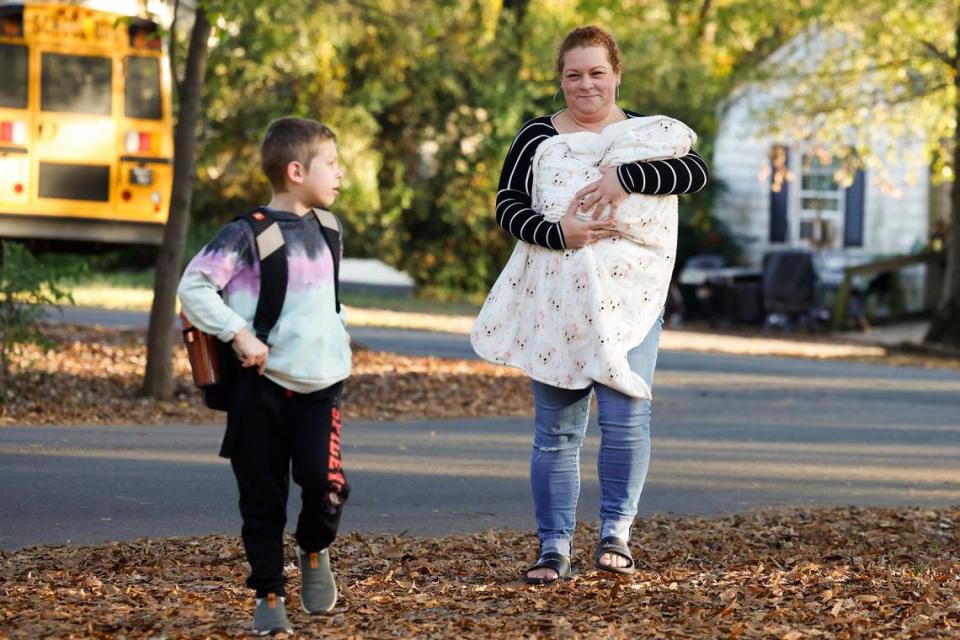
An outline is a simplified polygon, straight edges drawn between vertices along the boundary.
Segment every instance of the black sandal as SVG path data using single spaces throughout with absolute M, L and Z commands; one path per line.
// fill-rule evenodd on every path
M 523 580 L 528 584 L 540 585 L 544 585 L 552 583 L 558 580 L 567 579 L 573 575 L 573 571 L 569 556 L 566 556 L 556 552 L 548 552 L 541 555 L 535 564 L 524 570 Z M 550 569 L 556 572 L 558 577 L 554 578 L 534 578 L 529 576 L 530 572 L 537 569 Z
M 594 555 L 594 560 L 596 569 L 613 573 L 625 575 L 630 575 L 635 573 L 635 564 L 628 546 L 627 542 L 615 536 L 609 536 L 600 540 L 596 548 Z M 603 554 L 616 554 L 628 560 L 629 564 L 624 567 L 613 566 L 600 563 L 600 559 Z

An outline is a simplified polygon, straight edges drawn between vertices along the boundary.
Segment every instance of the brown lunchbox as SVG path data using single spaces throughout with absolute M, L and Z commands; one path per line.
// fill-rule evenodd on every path
M 219 340 L 214 336 L 201 331 L 190 323 L 181 311 L 180 316 L 184 343 L 187 350 L 195 386 L 202 388 L 221 382 L 221 370 L 217 341 Z

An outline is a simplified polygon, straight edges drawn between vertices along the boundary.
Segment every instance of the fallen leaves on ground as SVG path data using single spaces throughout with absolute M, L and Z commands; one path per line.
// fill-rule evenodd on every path
M 507 530 L 436 538 L 349 534 L 335 542 L 332 553 L 342 598 L 329 616 L 308 616 L 300 611 L 293 539 L 287 540 L 288 610 L 298 637 L 315 638 L 669 638 L 943 638 L 960 636 L 960 555 L 957 531 L 960 510 L 834 508 L 809 510 L 773 510 L 716 519 L 693 517 L 659 517 L 637 521 L 632 546 L 639 562 L 636 576 L 621 579 L 591 569 L 590 553 L 597 527 L 582 524 L 577 533 L 579 576 L 548 587 L 530 587 L 519 580 L 521 569 L 533 560 L 535 536 Z M 245 636 L 254 602 L 242 583 L 247 571 L 243 552 L 236 537 L 209 536 L 191 539 L 144 540 L 95 546 L 47 546 L 0 552 L 0 635 L 11 638 L 228 638 Z
M 139 396 L 146 359 L 145 334 L 141 331 L 60 325 L 44 326 L 44 334 L 54 345 L 51 349 L 27 344 L 13 358 L 14 374 L 0 392 L 0 425 L 171 424 L 222 422 L 225 414 L 204 408 L 199 392 L 193 386 L 186 352 L 179 342 L 174 347 L 175 398 L 159 402 Z M 344 386 L 343 409 L 350 420 L 385 420 L 435 418 L 527 416 L 532 413 L 533 402 L 528 379 L 518 370 L 475 360 L 409 356 L 371 351 L 354 345 L 353 374 Z M 882 364 L 960 368 L 960 359 L 935 355 L 897 352 L 881 358 L 853 358 L 858 361 Z
M 14 358 L 14 375 L 0 393 L 4 395 L 0 408 L 0 425 L 79 424 L 174 424 L 224 421 L 224 414 L 204 408 L 199 392 L 193 386 L 186 351 L 179 343 L 174 348 L 175 395 L 172 401 L 157 402 L 139 396 L 146 361 L 145 335 L 141 332 L 70 326 L 48 326 L 43 331 L 55 346 L 49 349 L 27 343 Z M 369 351 L 358 346 L 354 349 L 353 374 L 345 385 L 342 407 L 351 420 L 391 420 L 409 418 L 477 417 L 530 415 L 533 405 L 528 380 L 515 370 L 479 361 L 409 356 Z

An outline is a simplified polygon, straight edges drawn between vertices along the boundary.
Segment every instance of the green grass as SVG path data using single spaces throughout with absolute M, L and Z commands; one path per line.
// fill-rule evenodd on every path
M 111 274 L 107 276 L 96 275 L 89 279 L 64 284 L 64 289 L 72 295 L 77 306 L 137 311 L 146 311 L 150 309 L 153 295 L 152 274 Z M 351 307 L 416 313 L 450 315 L 476 315 L 480 307 L 464 302 L 444 302 L 392 296 L 378 296 L 369 294 L 344 292 L 341 297 L 344 304 Z
M 154 269 L 147 269 L 142 271 L 120 272 L 95 272 L 77 281 L 78 285 L 86 287 L 101 288 L 106 290 L 113 289 L 143 289 L 152 292 L 154 284 Z
M 85 254 L 54 253 L 45 254 L 43 259 L 56 267 L 64 275 L 62 286 L 73 295 L 77 306 L 89 306 L 125 310 L 150 310 L 154 280 L 154 270 L 152 266 L 156 253 L 152 250 L 121 249 Z M 484 299 L 484 295 L 471 295 L 439 287 L 425 287 L 413 298 L 344 291 L 341 295 L 342 301 L 349 306 L 366 309 L 442 315 L 476 316 Z M 219 223 L 205 222 L 193 222 L 188 236 L 185 256 L 193 256 L 219 228 Z
M 431 299 L 413 298 L 407 298 L 395 296 L 386 296 L 349 292 L 341 292 L 341 301 L 348 306 L 370 309 L 378 309 L 394 311 L 450 315 L 477 315 L 481 306 L 468 301 L 443 301 Z
M 109 309 L 133 311 L 149 311 L 153 300 L 153 291 L 151 287 L 129 287 L 117 286 L 100 282 L 67 284 L 63 288 L 72 295 L 75 305 L 81 307 L 95 307 Z
M 94 271 L 70 277 L 63 282 L 64 289 L 73 295 L 76 306 L 97 307 L 122 310 L 149 311 L 152 300 L 154 277 L 153 268 L 137 271 Z M 481 305 L 469 300 L 444 300 L 400 297 L 353 292 L 341 292 L 342 303 L 352 307 L 416 313 L 450 315 L 476 315 Z

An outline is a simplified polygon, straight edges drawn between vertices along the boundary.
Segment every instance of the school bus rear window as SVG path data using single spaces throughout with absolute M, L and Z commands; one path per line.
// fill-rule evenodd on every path
M 162 119 L 162 110 L 159 59 L 155 57 L 131 56 L 127 58 L 125 84 L 125 116 L 132 118 L 155 119 Z
M 78 113 L 97 115 L 111 115 L 111 76 L 112 64 L 110 58 L 94 56 L 80 56 L 46 53 L 42 55 L 41 86 L 41 111 Z
M 27 108 L 28 83 L 27 79 L 28 63 L 28 54 L 26 46 L 18 45 L 0 44 L 0 69 L 4 69 L 0 76 L 0 107 L 5 108 L 23 109 Z

